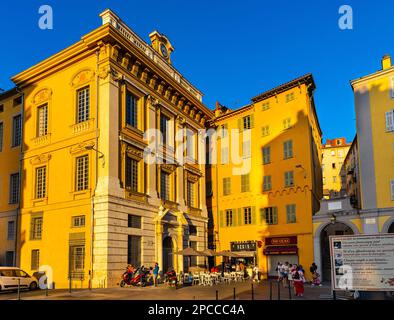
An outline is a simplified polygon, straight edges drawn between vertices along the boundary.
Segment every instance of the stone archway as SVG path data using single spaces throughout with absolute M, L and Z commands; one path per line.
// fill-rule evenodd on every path
M 163 239 L 163 246 L 162 244 L 163 252 L 163 271 L 166 272 L 172 269 L 174 269 L 174 252 L 173 239 L 169 236 L 168 236 Z
M 329 281 L 331 278 L 331 268 L 330 253 L 329 240 L 329 236 L 336 235 L 354 235 L 354 232 L 351 227 L 344 223 L 340 222 L 333 223 L 335 224 L 329 223 L 321 230 L 320 237 L 321 264 L 320 268 L 323 281 Z

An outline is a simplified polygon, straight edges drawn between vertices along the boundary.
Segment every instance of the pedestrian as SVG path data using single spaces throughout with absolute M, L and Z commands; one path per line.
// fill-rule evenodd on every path
M 154 267 L 153 270 L 153 276 L 154 284 L 155 288 L 157 286 L 157 282 L 159 271 L 159 266 L 157 262 L 156 262 Z
M 281 280 L 282 265 L 281 262 L 278 262 L 278 263 L 275 270 L 277 272 L 278 282 L 282 281 Z
M 253 282 L 258 282 L 259 284 L 260 280 L 259 273 L 260 273 L 259 268 L 256 264 L 253 269 Z
M 290 263 L 286 262 L 285 263 L 282 267 L 282 272 L 283 286 L 285 287 L 287 285 L 288 279 L 289 268 L 289 264 Z
M 295 270 L 295 265 L 291 264 L 290 263 L 289 268 L 288 277 L 289 287 L 292 287 L 293 285 L 293 274 Z
M 302 297 L 304 293 L 304 283 L 302 277 L 302 273 L 301 275 L 299 267 L 297 267 L 293 275 L 293 281 L 295 289 L 295 295 L 298 296 Z

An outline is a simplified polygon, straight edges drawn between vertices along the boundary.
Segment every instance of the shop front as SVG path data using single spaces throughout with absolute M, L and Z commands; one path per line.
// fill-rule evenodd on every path
M 299 264 L 298 248 L 297 243 L 297 236 L 290 236 L 288 237 L 269 237 L 265 239 L 265 246 L 263 252 L 267 259 L 267 264 L 268 278 L 277 277 L 278 274 L 276 270 L 278 263 L 284 263 L 288 262 L 290 264 Z

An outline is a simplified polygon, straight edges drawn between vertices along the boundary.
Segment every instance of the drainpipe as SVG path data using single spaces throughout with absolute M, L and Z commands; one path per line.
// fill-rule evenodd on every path
M 98 149 L 99 151 L 98 144 L 98 131 L 99 125 L 98 127 L 99 93 L 99 57 L 100 47 L 96 51 L 96 105 L 95 134 L 95 148 L 96 152 L 95 163 L 95 185 L 91 199 L 91 234 L 90 257 L 90 269 L 89 289 L 92 289 L 93 269 L 93 255 L 94 233 L 94 200 L 96 192 L 98 179 Z
M 18 238 L 20 227 L 19 225 L 20 221 L 21 209 L 22 191 L 21 182 L 23 181 L 22 176 L 22 170 L 23 152 L 24 130 L 23 131 L 24 115 L 24 106 L 25 102 L 24 93 L 19 87 L 16 87 L 16 91 L 22 93 L 21 98 L 22 99 L 21 104 L 21 112 L 20 110 L 21 118 L 21 142 L 20 146 L 19 165 L 19 197 L 15 226 L 16 230 L 15 231 L 15 246 L 14 261 L 14 265 L 19 265 L 20 267 L 20 256 L 18 253 Z M 19 259 L 19 263 L 17 263 L 17 258 Z

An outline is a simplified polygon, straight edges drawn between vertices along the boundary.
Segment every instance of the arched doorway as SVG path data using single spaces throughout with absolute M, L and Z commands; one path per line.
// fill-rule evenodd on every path
M 166 272 L 174 267 L 173 262 L 173 242 L 171 237 L 168 236 L 163 239 L 163 271 Z
M 391 224 L 388 230 L 388 233 L 394 233 L 394 222 L 392 223 Z
M 329 236 L 336 235 L 353 235 L 354 233 L 352 229 L 344 223 L 337 222 L 333 224 L 329 224 L 322 230 L 320 238 L 321 244 L 320 242 L 321 252 L 321 269 L 322 277 L 324 281 L 330 281 L 331 277 L 331 268 L 330 253 L 329 240 Z

